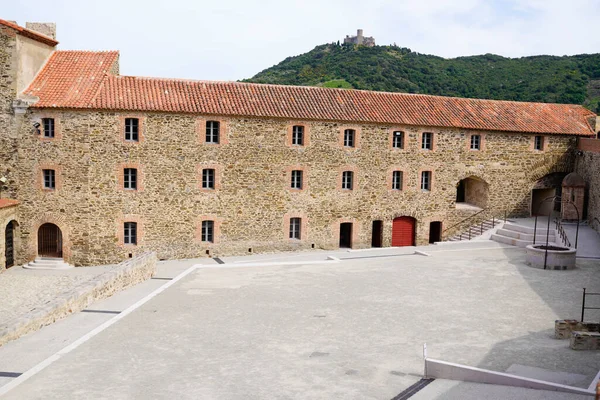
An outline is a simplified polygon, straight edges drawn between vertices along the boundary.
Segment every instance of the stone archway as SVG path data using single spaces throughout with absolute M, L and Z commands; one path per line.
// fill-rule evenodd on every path
M 560 202 L 551 202 L 553 201 L 542 202 L 547 198 L 554 196 L 561 196 L 562 192 L 562 181 L 567 174 L 563 172 L 555 172 L 545 175 L 536 181 L 531 190 L 530 215 L 546 216 L 551 215 L 553 211 L 560 211 Z
M 457 208 L 466 207 L 476 207 L 482 209 L 487 207 L 489 195 L 489 184 L 484 180 L 474 175 L 471 175 L 461 180 L 457 183 L 456 204 Z
M 38 256 L 45 257 L 63 258 L 63 245 L 62 232 L 57 225 L 50 223 L 45 223 L 38 228 Z

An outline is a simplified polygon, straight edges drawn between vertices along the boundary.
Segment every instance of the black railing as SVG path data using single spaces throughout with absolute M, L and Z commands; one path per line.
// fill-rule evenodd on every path
M 555 226 L 556 230 L 561 238 L 563 243 L 564 244 L 568 247 L 571 247 L 571 244 L 565 231 L 561 223 L 560 219 L 556 218 L 555 221 Z
M 480 222 L 476 223 L 468 223 L 468 231 L 460 233 L 457 240 L 463 240 L 463 235 L 467 236 L 466 240 L 471 240 L 473 235 L 473 231 L 477 232 L 478 230 L 481 236 L 485 230 L 488 230 L 484 228 L 485 223 L 489 221 L 489 218 L 483 218 Z M 476 213 L 447 228 L 443 232 L 442 236 L 446 241 L 448 238 L 447 232 L 452 232 L 456 230 L 455 228 L 465 225 L 466 222 L 475 220 L 473 219 L 478 216 L 485 212 L 491 211 L 488 209 L 482 209 Z M 492 228 L 496 226 L 497 221 L 501 221 L 503 219 L 505 223 L 507 219 L 507 210 L 502 210 L 499 214 L 503 217 L 498 218 L 498 213 L 493 213 L 491 218 L 492 222 Z
M 581 321 L 579 322 L 584 322 L 584 314 L 586 309 L 593 309 L 600 310 L 600 307 L 587 307 L 585 306 L 586 300 L 586 296 L 600 296 L 600 293 L 590 293 L 586 292 L 586 288 L 583 288 L 582 307 L 581 317 Z

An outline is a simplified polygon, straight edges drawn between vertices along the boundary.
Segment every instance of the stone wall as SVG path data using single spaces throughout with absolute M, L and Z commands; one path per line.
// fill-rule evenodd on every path
M 576 172 L 584 179 L 587 184 L 587 219 L 589 224 L 596 230 L 600 232 L 600 202 L 600 147 L 598 151 L 585 151 L 582 155 L 577 157 L 576 166 Z M 595 140 L 596 142 L 600 142 L 600 140 Z
M 572 150 L 576 144 L 574 138 L 562 136 L 547 137 L 548 149 L 543 152 L 531 150 L 533 135 L 486 132 L 486 147 L 481 151 L 468 151 L 469 132 L 463 130 L 324 122 L 307 122 L 245 118 L 218 118 L 225 129 L 220 145 L 202 143 L 202 128 L 207 117 L 176 114 L 38 110 L 32 109 L 21 123 L 18 172 L 19 176 L 18 198 L 23 200 L 20 210 L 22 241 L 22 263 L 36 256 L 37 230 L 45 221 L 55 223 L 63 232 L 65 260 L 75 265 L 91 265 L 115 262 L 144 251 L 157 251 L 159 258 L 179 258 L 241 254 L 314 248 L 332 249 L 338 247 L 340 222 L 354 221 L 354 247 L 370 247 L 372 220 L 384 220 L 383 246 L 391 245 L 392 218 L 405 215 L 417 218 L 417 244 L 427 244 L 430 221 L 442 221 L 444 227 L 449 227 L 474 212 L 455 209 L 456 187 L 459 180 L 472 176 L 488 183 L 488 207 L 495 210 L 509 209 L 511 215 L 529 215 L 531 188 L 538 179 L 549 173 L 572 170 Z M 53 140 L 44 140 L 30 132 L 31 123 L 45 116 L 54 116 L 61 135 Z M 129 116 L 141 117 L 141 143 L 128 143 L 123 140 L 123 120 Z M 311 140 L 306 147 L 293 147 L 285 143 L 292 124 L 305 124 Z M 140 191 L 122 190 L 122 167 L 136 167 L 140 174 Z M 60 187 L 55 191 L 43 191 L 39 185 L 43 166 L 56 168 Z M 138 245 L 134 246 L 122 244 L 123 221 L 138 222 Z M 201 190 L 201 173 L 203 166 L 217 169 L 217 190 Z M 203 219 L 215 220 L 217 236 L 214 243 L 201 243 L 200 228 Z M 340 133 L 345 128 L 357 129 L 359 148 L 347 149 L 340 144 Z M 302 217 L 303 237 L 299 240 L 288 240 L 289 217 Z M 289 190 L 291 169 L 304 169 L 305 185 L 302 190 Z M 355 188 L 351 191 L 339 189 L 343 170 L 355 170 Z M 392 190 L 389 183 L 393 169 L 404 171 L 404 191 Z M 394 129 L 406 132 L 405 149 L 391 149 L 391 136 Z M 423 131 L 434 132 L 434 151 L 420 150 L 420 138 Z M 433 171 L 432 191 L 420 191 L 420 171 Z

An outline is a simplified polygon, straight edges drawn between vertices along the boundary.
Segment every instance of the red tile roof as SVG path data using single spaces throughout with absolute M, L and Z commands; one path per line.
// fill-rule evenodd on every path
M 148 111 L 281 118 L 289 119 L 408 125 L 499 131 L 579 135 L 589 136 L 594 134 L 588 119 L 596 115 L 579 105 L 571 105 L 471 99 L 424 95 L 353 90 L 227 82 L 198 81 L 119 76 L 108 74 L 110 61 L 118 58 L 118 53 L 76 52 L 57 51 L 26 92 L 41 98 L 33 107 L 44 108 L 48 107 Z
M 11 199 L 0 199 L 0 209 L 8 207 L 13 206 L 20 204 L 20 201 Z
M 20 26 L 12 22 L 0 19 L 0 24 L 13 29 L 17 31 L 17 33 L 21 35 L 40 42 L 46 44 L 50 46 L 55 47 L 59 42 L 51 38 L 40 33 Z

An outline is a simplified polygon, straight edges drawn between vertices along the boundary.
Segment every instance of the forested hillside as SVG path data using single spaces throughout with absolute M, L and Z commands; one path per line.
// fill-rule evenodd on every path
M 261 83 L 320 86 L 465 97 L 525 101 L 581 104 L 596 112 L 600 112 L 600 54 L 591 54 L 571 56 L 537 56 L 518 58 L 507 58 L 490 54 L 449 59 L 414 52 L 409 49 L 396 46 L 381 46 L 369 47 L 350 45 L 327 44 L 318 46 L 310 52 L 286 59 L 280 63 L 259 73 L 246 81 Z

